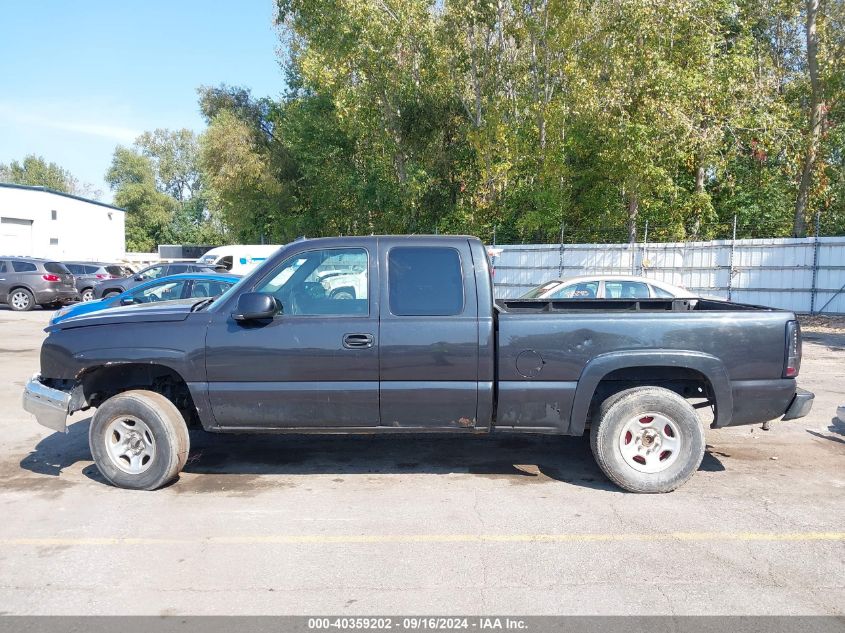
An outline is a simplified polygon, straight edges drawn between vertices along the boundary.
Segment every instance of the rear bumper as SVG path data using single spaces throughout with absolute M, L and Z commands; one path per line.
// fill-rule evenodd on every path
M 80 300 L 80 295 L 75 287 L 63 287 L 61 288 L 51 288 L 40 290 L 35 292 L 35 299 L 37 304 L 62 303 L 68 303 Z
M 782 420 L 790 420 L 804 417 L 809 414 L 812 408 L 814 399 L 814 393 L 808 391 L 797 387 L 795 395 L 786 411 Z
M 769 380 L 737 381 L 732 382 L 733 410 L 730 426 L 754 424 L 777 419 L 790 420 L 805 416 L 811 411 L 814 394 L 798 387 L 794 378 L 770 379 Z
M 35 416 L 38 423 L 54 431 L 67 432 L 67 426 L 66 421 L 70 407 L 71 395 L 66 392 L 46 386 L 41 382 L 40 375 L 35 374 L 26 385 L 23 394 L 23 409 Z

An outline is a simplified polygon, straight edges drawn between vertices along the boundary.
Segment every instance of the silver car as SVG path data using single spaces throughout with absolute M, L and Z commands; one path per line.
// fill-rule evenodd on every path
M 59 262 L 29 257 L 10 257 L 0 256 L 0 303 L 7 303 L 13 311 L 30 311 L 36 304 L 45 307 L 55 307 L 79 300 L 80 296 L 75 286 L 74 278 L 65 265 Z
M 536 287 L 519 298 L 524 299 L 569 299 L 573 298 L 598 299 L 695 298 L 700 298 L 686 289 L 653 279 L 637 276 L 594 275 L 552 280 Z

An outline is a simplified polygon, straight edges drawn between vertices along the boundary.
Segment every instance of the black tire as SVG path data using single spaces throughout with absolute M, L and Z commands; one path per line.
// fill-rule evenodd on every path
M 8 304 L 11 310 L 23 312 L 32 310 L 35 305 L 35 300 L 32 292 L 25 288 L 16 288 L 9 293 L 8 298 Z
M 121 292 L 112 290 L 113 291 L 108 291 L 104 293 L 102 298 L 105 299 L 114 297 L 120 294 L 120 293 Z
M 144 390 L 133 390 L 113 396 L 99 406 L 89 428 L 89 445 L 94 460 L 101 474 L 116 487 L 140 490 L 154 490 L 162 487 L 173 481 L 186 463 L 189 449 L 189 437 L 185 420 L 174 404 L 161 394 Z M 128 458 L 124 461 L 113 456 L 119 449 L 109 448 L 107 442 L 112 446 L 125 445 L 133 440 L 147 447 L 153 445 L 153 453 L 148 461 L 139 467 L 144 470 L 135 473 L 126 471 L 131 466 Z M 120 425 L 131 422 L 130 433 L 138 426 L 138 420 L 144 428 L 143 437 L 137 432 L 129 439 L 119 436 L 125 428 Z
M 597 463 L 609 479 L 626 491 L 644 493 L 662 493 L 674 490 L 686 482 L 698 469 L 704 456 L 705 446 L 704 432 L 694 409 L 684 398 L 669 390 L 657 387 L 637 387 L 611 396 L 601 405 L 598 418 L 591 427 L 591 447 Z M 623 446 L 631 446 L 627 458 L 623 453 Z M 638 452 L 631 456 L 632 451 L 648 452 L 644 457 Z M 666 424 L 655 430 L 654 423 L 659 427 L 665 418 Z M 646 427 L 637 426 L 645 420 Z M 671 446 L 674 450 L 659 450 Z M 641 434 L 635 438 L 631 431 Z M 647 471 L 654 468 L 661 469 L 654 472 Z
M 80 300 L 82 302 L 89 302 L 95 300 L 93 288 L 86 288 L 82 290 Z
M 330 296 L 332 299 L 343 300 L 352 300 L 356 299 L 356 294 L 354 289 L 350 287 L 343 287 L 335 290 L 331 292 Z

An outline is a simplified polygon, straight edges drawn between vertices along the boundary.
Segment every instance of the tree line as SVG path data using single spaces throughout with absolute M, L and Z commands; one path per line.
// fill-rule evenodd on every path
M 117 148 L 108 176 L 117 204 L 128 209 L 127 248 L 147 250 L 163 242 L 285 242 L 298 236 L 383 233 L 469 233 L 491 242 L 558 241 L 563 229 L 566 241 L 620 241 L 640 239 L 647 221 L 650 240 L 729 238 L 736 217 L 740 236 L 807 236 L 819 221 L 823 235 L 845 231 L 845 0 L 277 0 L 276 15 L 285 80 L 281 97 L 254 97 L 247 88 L 232 86 L 200 87 L 198 103 L 208 125 L 203 132 L 160 130 L 143 134 L 131 148 Z

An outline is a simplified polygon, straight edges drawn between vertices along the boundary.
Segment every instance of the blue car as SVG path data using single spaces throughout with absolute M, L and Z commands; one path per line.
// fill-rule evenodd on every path
M 240 280 L 242 276 L 229 274 L 185 273 L 154 279 L 134 287 L 114 296 L 98 300 L 73 304 L 55 312 L 51 320 L 51 324 L 58 323 L 70 318 L 98 311 L 125 305 L 131 305 L 196 298 L 215 297 L 221 294 Z

